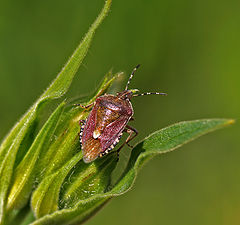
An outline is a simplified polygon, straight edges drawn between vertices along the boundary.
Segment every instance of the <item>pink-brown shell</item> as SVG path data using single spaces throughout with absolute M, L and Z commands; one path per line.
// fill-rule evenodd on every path
M 132 106 L 129 99 L 123 99 L 113 95 L 104 95 L 97 98 L 95 103 L 85 123 L 82 128 L 81 142 L 82 146 L 83 154 L 83 160 L 87 163 L 91 162 L 99 156 L 101 156 L 107 153 L 117 144 L 123 132 L 125 127 L 132 116 L 133 112 Z

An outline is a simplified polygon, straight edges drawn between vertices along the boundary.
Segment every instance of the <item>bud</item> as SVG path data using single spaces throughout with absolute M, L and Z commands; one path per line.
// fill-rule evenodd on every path
M 86 199 L 100 193 L 104 193 L 108 188 L 111 181 L 111 172 L 115 169 L 117 162 L 117 153 L 113 152 L 107 156 L 97 160 L 93 163 L 87 164 L 82 161 L 79 162 L 77 166 L 78 168 L 72 171 L 69 177 L 63 185 L 62 196 L 60 204 L 60 208 L 66 208 L 73 207 L 78 201 Z

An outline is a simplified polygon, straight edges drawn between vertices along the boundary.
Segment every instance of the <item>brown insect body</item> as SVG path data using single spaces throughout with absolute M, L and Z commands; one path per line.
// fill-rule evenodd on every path
M 134 73 L 138 67 L 138 65 L 133 71 L 130 77 L 125 90 L 115 95 L 106 94 L 102 96 L 98 97 L 94 103 L 87 106 L 79 106 L 86 108 L 93 107 L 86 121 L 82 120 L 80 122 L 81 126 L 80 135 L 80 142 L 82 147 L 83 153 L 83 158 L 84 162 L 88 163 L 94 161 L 97 157 L 101 157 L 106 154 L 113 149 L 118 142 L 124 132 L 130 133 L 128 137 L 125 142 L 118 150 L 118 151 L 138 134 L 137 130 L 127 125 L 129 121 L 132 117 L 134 112 L 130 100 L 132 97 L 153 94 L 166 94 L 164 93 L 150 93 L 136 94 L 134 95 L 132 90 L 127 90 L 128 85 Z M 131 136 L 134 132 L 135 136 Z
M 133 114 L 133 109 L 129 99 L 123 99 L 113 95 L 104 95 L 97 98 L 93 108 L 89 115 L 87 120 L 84 126 L 84 130 L 82 134 L 82 146 L 84 158 L 84 162 L 90 162 L 96 159 L 99 155 L 101 156 L 107 153 L 117 144 L 121 136 L 126 125 L 131 118 Z

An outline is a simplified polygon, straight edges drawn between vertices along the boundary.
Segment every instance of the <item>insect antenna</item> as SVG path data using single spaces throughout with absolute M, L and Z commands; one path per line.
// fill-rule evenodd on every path
M 138 64 L 133 70 L 130 76 L 126 86 L 125 90 L 128 90 L 128 87 L 131 81 L 133 76 L 136 71 L 140 66 L 140 64 Z
M 167 94 L 166 93 L 152 92 L 145 92 L 147 93 L 134 94 L 132 97 L 142 96 L 147 95 L 155 95 L 153 94 L 158 95 L 162 95 L 166 96 Z

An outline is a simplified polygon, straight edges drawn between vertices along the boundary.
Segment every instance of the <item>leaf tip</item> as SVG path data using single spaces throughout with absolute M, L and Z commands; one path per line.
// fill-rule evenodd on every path
M 234 124 L 236 121 L 235 119 L 226 119 L 224 125 L 226 125 L 226 126 Z
M 228 124 L 230 125 L 235 123 L 235 120 L 233 119 L 229 119 Z

